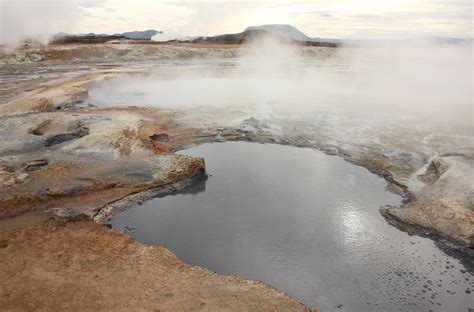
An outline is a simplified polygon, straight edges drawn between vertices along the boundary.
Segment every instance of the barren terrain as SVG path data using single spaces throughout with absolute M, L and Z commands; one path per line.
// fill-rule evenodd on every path
M 444 247 L 460 249 L 471 260 L 474 241 L 474 189 L 470 179 L 474 174 L 472 129 L 446 128 L 435 133 L 424 127 L 414 131 L 397 120 L 392 123 L 374 121 L 368 127 L 366 120 L 323 113 L 319 124 L 304 120 L 249 118 L 243 111 L 221 107 L 190 108 L 177 110 L 147 107 L 96 107 L 85 102 L 89 88 L 99 81 L 145 72 L 152 64 L 173 64 L 181 60 L 205 61 L 213 57 L 222 60 L 235 57 L 238 49 L 234 46 L 180 45 L 120 45 L 112 43 L 101 45 L 26 46 L 16 51 L 2 51 L 0 55 L 2 81 L 0 93 L 0 204 L 0 310 L 42 309 L 46 310 L 95 309 L 125 310 L 139 308 L 147 310 L 260 310 L 301 311 L 311 309 L 268 285 L 238 277 L 226 277 L 183 263 L 164 247 L 142 245 L 123 234 L 103 226 L 116 210 L 125 208 L 131 203 L 184 187 L 205 175 L 205 160 L 174 154 L 179 149 L 192 144 L 228 140 L 268 142 L 315 148 L 340 156 L 385 178 L 390 189 L 407 198 L 403 207 L 387 207 L 382 210 L 388 220 L 411 232 L 430 235 Z

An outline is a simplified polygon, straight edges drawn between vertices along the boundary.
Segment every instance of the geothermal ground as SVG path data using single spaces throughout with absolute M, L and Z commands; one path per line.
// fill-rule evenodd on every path
M 176 154 L 179 149 L 204 142 L 245 141 L 282 144 L 318 149 L 364 167 L 385 179 L 390 190 L 403 196 L 406 203 L 400 207 L 384 207 L 381 211 L 388 221 L 410 233 L 429 236 L 445 251 L 456 254 L 472 273 L 474 233 L 474 190 L 470 179 L 474 175 L 472 126 L 421 123 L 416 119 L 321 109 L 309 118 L 284 118 L 285 114 L 253 114 L 241 107 L 206 105 L 176 108 L 169 104 L 141 105 L 123 96 L 121 105 L 112 101 L 106 105 L 93 99 L 92 90 L 106 88 L 108 83 L 122 79 L 139 79 L 154 69 L 172 72 L 184 67 L 199 71 L 199 64 L 232 64 L 242 47 L 227 46 L 111 44 L 26 46 L 13 51 L 1 51 L 0 130 L 0 262 L 0 306 L 1 310 L 58 309 L 102 309 L 219 310 L 272 310 L 288 311 L 311 310 L 307 306 L 264 283 L 233 276 L 221 276 L 205 269 L 185 264 L 164 247 L 142 245 L 126 235 L 105 226 L 114 213 L 137 202 L 184 188 L 205 175 L 205 160 Z M 323 61 L 335 53 L 333 48 L 303 47 L 303 53 L 320 56 Z

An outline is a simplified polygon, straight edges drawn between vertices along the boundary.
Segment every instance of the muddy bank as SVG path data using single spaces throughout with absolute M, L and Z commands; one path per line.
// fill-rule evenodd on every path
M 2 243 L 0 250 L 1 275 L 0 292 L 0 306 L 2 310 L 105 310 L 163 310 L 167 311 L 186 310 L 216 311 L 223 310 L 310 311 L 308 307 L 292 299 L 283 293 L 261 282 L 248 280 L 240 277 L 220 276 L 207 270 L 185 264 L 163 246 L 147 246 L 136 242 L 128 236 L 100 225 L 92 221 L 85 220 L 70 222 L 63 224 L 51 221 L 20 231 Z

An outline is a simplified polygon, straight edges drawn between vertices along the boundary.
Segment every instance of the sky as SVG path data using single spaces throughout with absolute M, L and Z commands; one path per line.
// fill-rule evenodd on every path
M 310 37 L 356 39 L 424 37 L 463 37 L 472 38 L 473 5 L 471 0 L 317 0 L 310 1 L 306 0 L 285 1 L 277 0 L 232 0 L 226 1 L 214 0 L 33 0 L 0 0 L 0 42 L 13 41 L 22 36 L 33 35 L 47 36 L 60 31 L 71 33 L 114 33 L 135 30 L 156 29 L 184 36 L 210 35 L 239 32 L 252 25 L 273 24 L 292 24 Z

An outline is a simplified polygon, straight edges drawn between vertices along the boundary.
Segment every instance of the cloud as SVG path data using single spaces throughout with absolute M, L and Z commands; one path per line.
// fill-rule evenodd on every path
M 295 24 L 303 25 L 308 33 L 315 33 L 320 36 L 325 37 L 354 38 L 392 38 L 415 37 L 472 37 L 472 3 L 464 1 L 444 1 L 426 0 L 410 1 L 402 0 L 398 1 L 382 0 L 380 1 L 338 1 L 331 4 L 322 5 L 319 10 L 295 10 L 291 13 L 295 18 Z M 330 14 L 330 18 L 320 14 L 321 10 Z
M 82 0 L 78 3 L 83 7 L 88 8 L 97 7 L 101 7 L 105 6 L 105 5 L 107 1 L 105 0 Z
M 292 24 L 310 36 L 315 37 L 347 38 L 414 37 L 421 36 L 472 37 L 472 3 L 468 1 L 444 0 L 320 0 L 316 1 L 304 0 L 287 1 L 279 0 L 233 0 L 229 1 L 187 0 L 180 1 L 124 0 L 0 0 L 1 42 L 18 40 L 20 36 L 35 35 L 45 36 L 60 31 L 82 33 L 92 32 L 103 33 L 112 33 L 151 28 L 168 31 L 182 36 L 211 35 L 241 31 L 250 25 L 273 24 Z

